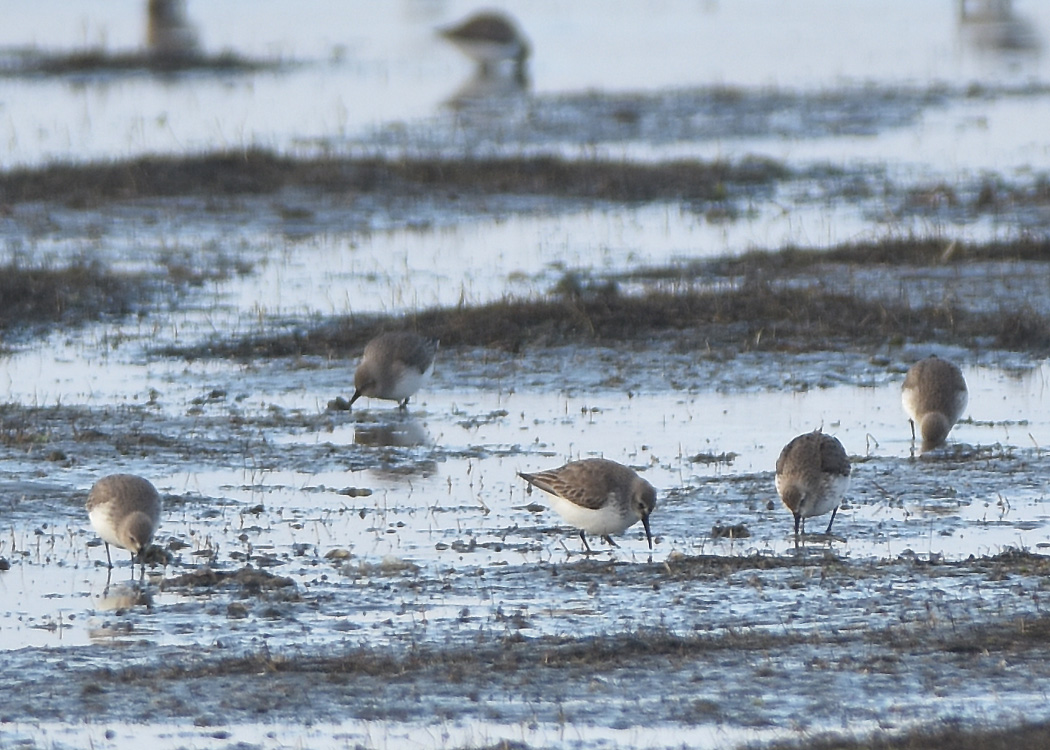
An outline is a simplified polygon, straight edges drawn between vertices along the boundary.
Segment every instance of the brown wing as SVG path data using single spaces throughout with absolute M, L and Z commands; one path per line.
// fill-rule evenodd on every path
M 515 29 L 508 20 L 495 13 L 479 13 L 458 26 L 444 31 L 443 34 L 448 37 L 469 40 L 482 40 L 508 44 L 513 42 L 517 36 Z
M 428 369 L 433 361 L 437 347 L 437 341 L 412 333 L 403 333 L 398 336 L 395 358 L 403 362 L 405 366 L 424 372 Z
M 776 463 L 776 474 L 784 474 L 790 470 L 797 471 L 809 461 L 813 460 L 809 457 L 812 453 L 812 444 L 815 435 L 820 433 L 805 433 L 794 438 L 783 448 Z
M 960 392 L 966 393 L 967 387 L 962 372 L 954 363 L 933 355 L 917 362 L 908 370 L 902 389 L 913 391 L 916 405 L 919 414 L 931 411 L 953 412 Z
M 851 467 L 849 459 L 840 441 L 830 435 L 821 435 L 820 454 L 822 472 L 836 474 L 844 476 L 849 476 L 851 472 Z
M 428 369 L 433 361 L 438 347 L 437 340 L 424 337 L 413 332 L 403 331 L 384 333 L 371 340 L 364 350 L 363 359 L 372 362 L 371 366 L 381 371 L 396 368 L 405 368 L 410 367 L 422 373 Z
M 570 501 L 579 506 L 590 509 L 599 509 L 606 504 L 609 494 L 616 491 L 616 483 L 614 473 L 607 463 L 596 460 L 585 460 L 567 464 L 559 468 L 532 474 L 518 473 L 521 477 L 534 486 Z

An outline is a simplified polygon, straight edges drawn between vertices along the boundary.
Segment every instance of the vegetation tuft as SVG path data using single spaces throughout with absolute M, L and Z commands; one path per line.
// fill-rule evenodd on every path
M 752 160 L 739 163 L 686 161 L 649 165 L 597 160 L 572 161 L 551 157 L 515 157 L 472 160 L 349 158 L 292 159 L 257 148 L 241 152 L 169 157 L 147 157 L 125 162 L 80 165 L 58 164 L 40 168 L 18 169 L 0 175 L 0 203 L 52 200 L 74 205 L 157 196 L 216 194 L 265 194 L 289 187 L 303 187 L 351 193 L 392 192 L 408 196 L 444 190 L 452 198 L 462 194 L 533 194 L 623 201 L 678 200 L 723 200 L 727 184 L 770 184 L 786 175 L 786 169 L 773 161 Z
M 186 72 L 247 73 L 278 68 L 281 64 L 271 61 L 252 60 L 230 52 L 213 55 L 181 54 L 157 54 L 149 50 L 120 53 L 111 53 L 101 49 L 89 49 L 62 54 L 44 54 L 28 53 L 20 56 L 0 69 L 0 77 L 112 75 L 123 73 L 149 73 L 169 75 Z
M 934 238 L 901 237 L 845 244 L 830 248 L 808 248 L 789 246 L 775 250 L 755 250 L 735 257 L 707 260 L 667 267 L 641 269 L 632 273 L 635 278 L 679 280 L 715 276 L 770 277 L 807 271 L 833 264 L 855 267 L 927 267 L 998 262 L 1028 262 L 1045 263 L 1050 260 L 1050 239 L 1029 237 L 1017 240 L 970 244 Z
M 931 726 L 923 727 L 899 734 L 878 732 L 871 736 L 859 737 L 843 737 L 809 738 L 801 742 L 779 742 L 763 745 L 766 750 L 869 750 L 1044 750 L 1050 746 L 1050 723 L 1030 724 L 1009 728 L 969 728 L 947 721 Z
M 148 298 L 149 283 L 145 277 L 111 273 L 97 263 L 78 262 L 65 268 L 26 268 L 16 263 L 0 268 L 0 330 L 6 330 L 59 323 L 77 323 L 110 315 L 127 315 Z
M 367 341 L 384 330 L 409 328 L 439 338 L 443 345 L 492 347 L 514 352 L 531 345 L 554 345 L 584 341 L 598 343 L 647 339 L 659 334 L 682 337 L 695 347 L 721 346 L 744 350 L 821 350 L 829 347 L 877 345 L 893 339 L 938 340 L 973 346 L 980 340 L 1007 349 L 1050 349 L 1050 322 L 1035 313 L 1009 315 L 969 312 L 950 305 L 915 308 L 828 291 L 818 287 L 792 288 L 760 282 L 714 291 L 655 291 L 635 296 L 609 291 L 590 297 L 563 296 L 534 300 L 506 300 L 474 307 L 437 308 L 404 317 L 386 318 L 340 317 L 305 331 L 216 341 L 200 347 L 162 349 L 163 354 L 190 358 L 322 355 L 347 356 L 358 353 Z

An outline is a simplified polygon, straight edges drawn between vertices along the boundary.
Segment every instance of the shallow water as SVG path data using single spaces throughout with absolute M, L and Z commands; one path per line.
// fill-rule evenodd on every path
M 1045 419 L 1046 365 L 1018 374 L 982 366 L 966 369 L 973 405 L 944 450 L 917 459 L 899 403 L 899 374 L 844 361 L 867 371 L 863 386 L 842 382 L 793 392 L 746 380 L 751 369 L 791 366 L 794 378 L 828 377 L 826 358 L 726 362 L 684 391 L 656 382 L 664 373 L 637 373 L 632 395 L 588 381 L 594 372 L 577 354 L 580 380 L 545 385 L 534 376 L 525 390 L 509 375 L 503 388 L 456 389 L 454 360 L 409 416 L 377 404 L 362 413 L 325 415 L 311 389 L 262 390 L 277 373 L 212 369 L 207 387 L 227 394 L 200 405 L 199 390 L 185 371 L 152 406 L 111 425 L 100 413 L 99 426 L 108 431 L 130 421 L 143 435 L 163 437 L 175 455 L 167 473 L 159 470 L 166 460 L 146 441 L 143 459 L 126 455 L 110 468 L 146 472 L 170 499 L 163 538 L 187 544 L 183 564 L 210 539 L 221 559 L 231 555 L 272 557 L 280 574 L 315 578 L 327 551 L 346 548 L 351 565 L 384 565 L 396 560 L 432 573 L 450 563 L 484 567 L 572 558 L 580 544 L 550 512 L 530 508 L 543 497 L 526 495 L 514 472 L 539 469 L 572 459 L 600 454 L 640 468 L 665 494 L 654 520 L 657 560 L 676 553 L 752 551 L 781 555 L 791 551 L 790 517 L 775 498 L 771 471 L 781 447 L 794 435 L 820 426 L 839 437 L 857 462 L 849 506 L 839 514 L 837 554 L 855 560 L 893 558 L 906 549 L 951 560 L 996 553 L 1007 547 L 1034 548 L 1047 538 L 1046 496 L 1039 481 L 1003 480 L 1003 473 L 1029 463 L 1038 476 L 1043 447 L 1050 441 L 1050 421 Z M 90 637 L 90 621 L 57 624 L 106 584 L 105 570 L 96 568 L 102 549 L 84 549 L 92 536 L 79 505 L 100 457 L 74 445 L 68 451 L 72 464 L 48 472 L 62 499 L 47 502 L 54 516 L 44 528 L 32 499 L 11 504 L 11 538 L 0 543 L 19 563 L 4 579 L 21 634 L 4 632 L 9 649 L 52 642 L 78 643 Z M 335 395 L 346 384 L 344 367 L 309 369 L 311 385 Z M 708 538 L 714 524 L 746 524 L 752 536 L 731 543 Z M 648 556 L 635 528 L 621 550 L 601 552 L 615 559 L 644 560 Z M 11 491 L 46 496 L 48 484 L 28 481 Z M 226 439 L 212 431 L 235 415 Z M 99 404 L 112 404 L 117 394 L 98 393 Z M 78 401 L 76 393 L 57 393 L 55 401 Z M 175 456 L 197 447 L 187 466 Z M 30 454 L 22 461 L 28 471 L 40 462 Z M 159 594 L 154 605 L 168 604 L 168 594 Z M 755 414 L 767 415 L 756 432 Z M 623 364 L 605 360 L 613 373 Z
M 998 724 L 1037 719 L 1049 678 L 1039 645 L 1006 653 L 899 646 L 897 636 L 928 644 L 1046 616 L 1038 561 L 985 563 L 983 556 L 1050 545 L 1048 363 L 1040 355 L 893 342 L 869 352 L 695 351 L 665 340 L 503 351 L 444 347 L 433 380 L 403 413 L 380 401 L 346 414 L 325 407 L 351 388 L 352 359 L 188 360 L 158 355 L 159 347 L 302 329 L 330 315 L 386 313 L 545 294 L 570 271 L 640 289 L 631 271 L 794 244 L 819 247 L 891 236 L 1005 240 L 1045 231 L 1049 216 L 1039 202 L 982 212 L 974 207 L 983 182 L 1036 190 L 1050 163 L 1040 124 L 1047 104 L 1047 56 L 978 51 L 953 19 L 954 3 L 712 2 L 513 4 L 535 47 L 530 89 L 494 119 L 487 103 L 448 106 L 472 72 L 431 30 L 471 9 L 464 2 L 315 3 L 309 15 L 283 1 L 188 4 L 205 49 L 296 63 L 267 73 L 0 77 L 0 161 L 5 167 L 261 145 L 286 153 L 551 153 L 633 159 L 775 157 L 793 170 L 780 184 L 730 191 L 722 207 L 664 202 L 625 205 L 547 197 L 336 196 L 292 190 L 265 197 L 180 197 L 77 206 L 14 203 L 0 218 L 3 257 L 37 265 L 95 258 L 118 270 L 200 274 L 200 285 L 171 284 L 144 314 L 6 343 L 0 378 L 3 471 L 0 475 L 0 554 L 12 567 L 0 574 L 0 686 L 20 697 L 0 710 L 0 745 L 126 747 L 145 739 L 176 746 L 478 746 L 507 739 L 538 746 L 722 746 L 948 720 Z M 651 554 L 638 527 L 592 556 L 515 474 L 597 454 L 634 466 L 661 490 Z M 798 549 L 771 478 L 778 452 L 792 436 L 820 427 L 840 438 L 854 461 L 853 485 L 829 539 L 812 536 Z M 136 586 L 125 553 L 111 574 L 81 506 L 94 479 L 119 470 L 148 475 L 166 498 L 159 541 L 174 557 Z M 1026 300 L 1040 310 L 1038 268 L 1008 265 L 904 270 L 865 267 L 820 280 L 829 287 L 924 302 L 958 298 L 983 311 Z M 132 50 L 142 42 L 141 2 L 78 2 L 77 7 L 1 2 L 0 48 Z M 916 456 L 898 394 L 906 364 L 933 351 L 963 363 L 971 404 L 943 450 Z M 266 653 L 285 665 L 356 652 L 437 658 L 349 678 L 339 665 L 291 675 L 272 665 L 266 680 L 222 666 L 234 657 Z M 553 638 L 577 638 L 580 647 L 663 636 L 711 638 L 711 648 L 627 658 L 566 656 Z M 528 667 L 468 670 L 446 654 L 518 650 Z M 142 681 L 145 705 L 118 681 L 177 664 L 188 674 Z M 1050 7 L 1018 1 L 1016 8 L 1046 39 Z M 950 188 L 960 200 L 923 203 L 930 185 Z M 746 527 L 746 538 L 713 538 L 715 524 Z M 261 571 L 256 578 L 198 579 L 209 566 L 233 576 Z
M 5 80 L 10 95 L 3 140 L 11 144 L 7 165 L 65 157 L 80 159 L 223 146 L 273 145 L 284 150 L 303 140 L 358 134 L 369 129 L 412 120 L 435 110 L 471 73 L 470 64 L 434 34 L 433 29 L 465 16 L 475 7 L 469 2 L 315 3 L 310 14 L 297 13 L 284 3 L 242 1 L 221 4 L 188 3 L 188 16 L 198 28 L 202 49 L 214 53 L 231 50 L 251 58 L 280 59 L 304 63 L 284 73 L 258 76 L 184 76 L 159 81 L 149 76 L 79 77 L 51 82 Z M 581 2 L 567 8 L 555 2 L 491 4 L 509 9 L 526 31 L 535 51 L 530 67 L 532 90 L 539 95 L 579 91 L 632 92 L 704 86 L 822 90 L 870 84 L 893 86 L 968 85 L 974 82 L 1021 85 L 1047 80 L 1048 60 L 1036 52 L 996 52 L 971 43 L 970 27 L 957 23 L 954 3 L 864 3 L 847 7 L 823 0 L 796 0 L 770 8 L 762 2 L 704 2 L 678 0 L 643 9 L 632 3 Z M 49 53 L 96 47 L 116 52 L 142 47 L 146 20 L 139 1 L 83 2 L 57 13 L 49 2 L 27 6 L 12 0 L 4 4 L 5 27 L 0 33 L 0 48 L 34 47 Z M 1016 2 L 1016 16 L 1044 44 L 1050 26 L 1050 12 L 1039 2 Z

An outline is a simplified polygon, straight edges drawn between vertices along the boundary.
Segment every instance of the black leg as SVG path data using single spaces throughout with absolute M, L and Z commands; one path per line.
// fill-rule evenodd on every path
M 617 548 L 620 546 L 608 535 L 603 535 L 601 538 L 610 545 Z
M 582 529 L 580 532 L 580 537 L 583 543 L 584 548 L 587 553 L 591 553 L 592 551 L 586 539 L 585 533 Z
M 801 517 L 799 513 L 794 513 L 794 532 L 796 537 L 798 537 L 800 532 Z
M 104 542 L 107 555 L 107 564 L 109 569 L 113 569 L 113 565 L 111 559 L 109 546 L 108 542 Z
M 831 530 L 833 522 L 837 513 L 838 507 L 833 510 L 832 515 L 824 535 L 830 535 Z

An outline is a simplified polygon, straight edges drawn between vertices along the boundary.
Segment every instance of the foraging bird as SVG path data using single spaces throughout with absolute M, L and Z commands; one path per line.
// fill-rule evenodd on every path
M 137 555 L 141 562 L 143 551 L 148 548 L 157 527 L 162 509 L 162 501 L 155 487 L 147 480 L 139 476 L 128 474 L 114 474 L 99 479 L 90 490 L 86 505 L 91 525 L 105 543 L 109 568 L 113 568 L 109 548 L 110 543 L 131 552 L 133 565 Z
M 901 396 L 903 408 L 908 415 L 914 442 L 916 422 L 918 423 L 923 442 L 922 451 L 935 448 L 944 443 L 949 433 L 961 416 L 968 403 L 968 390 L 961 370 L 950 361 L 932 355 L 915 363 L 909 370 L 903 383 Z
M 376 337 L 367 344 L 354 376 L 355 391 L 349 402 L 351 406 L 361 396 L 398 401 L 400 409 L 405 409 L 410 397 L 415 394 L 432 373 L 435 354 L 438 346 L 437 340 L 429 339 L 412 332 L 387 332 Z
M 594 458 L 567 463 L 560 468 L 534 473 L 517 473 L 526 482 L 550 494 L 553 499 L 552 506 L 567 523 L 580 529 L 580 536 L 587 551 L 591 551 L 586 539 L 586 533 L 599 535 L 609 544 L 617 546 L 609 535 L 622 532 L 641 520 L 651 550 L 653 546 L 649 518 L 656 505 L 656 489 L 633 470 L 611 460 Z
M 837 510 L 850 484 L 851 465 L 843 446 L 837 439 L 818 430 L 794 437 L 784 448 L 776 463 L 775 485 L 781 500 L 794 516 L 794 526 L 796 538 L 804 528 L 804 518 L 833 513 L 824 535 L 829 535 Z
M 521 80 L 525 78 L 525 64 L 530 51 L 529 45 L 512 20 L 503 14 L 492 11 L 484 11 L 476 14 L 457 25 L 439 30 L 440 35 L 454 44 L 465 54 L 477 62 L 483 74 L 492 74 L 499 65 L 506 61 L 513 61 L 515 76 Z

